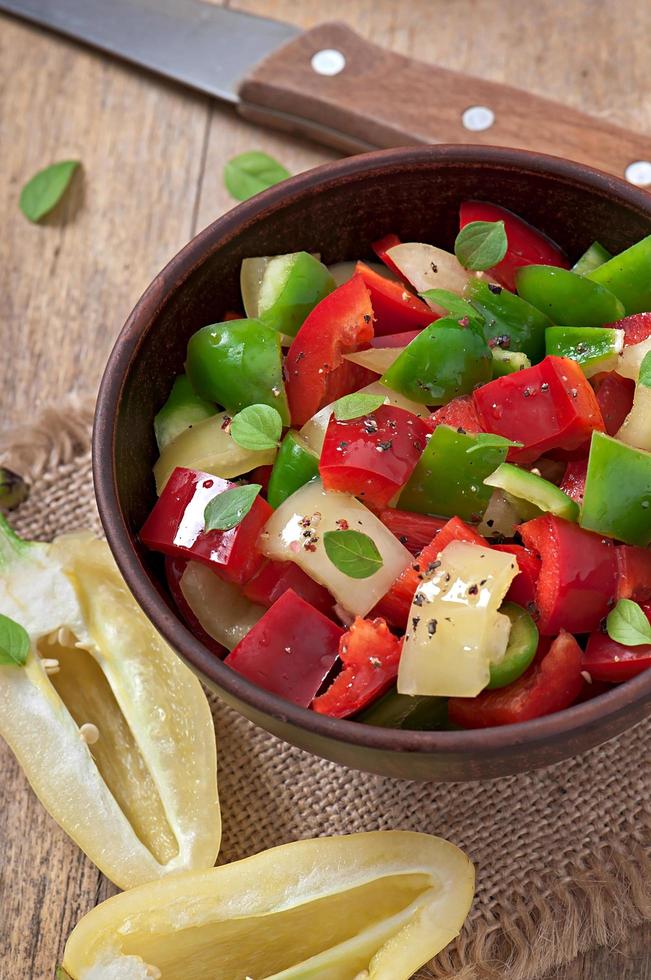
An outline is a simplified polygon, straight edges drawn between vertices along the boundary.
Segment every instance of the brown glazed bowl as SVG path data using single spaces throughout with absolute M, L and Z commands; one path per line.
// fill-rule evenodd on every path
M 108 363 L 99 394 L 94 431 L 94 476 L 99 509 L 110 547 L 132 592 L 154 625 L 211 689 L 254 723 L 301 748 L 350 767 L 407 779 L 442 781 L 489 778 L 547 765 L 577 754 L 620 733 L 642 719 L 651 705 L 651 670 L 594 699 L 547 717 L 506 727 L 474 731 L 416 732 L 384 729 L 326 717 L 293 705 L 258 687 L 225 666 L 184 625 L 167 591 L 159 557 L 146 552 L 138 542 L 138 532 L 156 497 L 151 469 L 156 456 L 152 419 L 166 399 L 174 376 L 182 371 L 188 338 L 201 326 L 219 320 L 226 310 L 240 308 L 239 271 L 243 257 L 303 250 L 320 252 L 325 263 L 370 255 L 369 243 L 391 231 L 405 240 L 425 240 L 451 249 L 458 228 L 458 204 L 469 197 L 489 200 L 516 211 L 565 246 L 571 256 L 577 256 L 596 238 L 615 253 L 651 232 L 651 194 L 582 165 L 525 151 L 500 148 L 441 145 L 383 151 L 342 159 L 289 180 L 236 207 L 197 236 L 158 275 L 138 303 L 119 336 Z

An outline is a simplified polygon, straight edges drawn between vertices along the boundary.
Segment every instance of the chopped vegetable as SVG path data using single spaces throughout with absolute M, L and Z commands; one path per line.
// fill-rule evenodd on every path
M 370 980 L 406 980 L 457 936 L 471 905 L 474 889 L 474 868 L 463 852 L 443 839 L 413 832 L 385 831 L 293 842 L 205 872 L 181 876 L 115 896 L 92 910 L 77 925 L 66 944 L 63 965 L 73 980 L 84 980 L 99 976 L 145 980 L 158 974 L 160 964 L 168 977 L 188 977 L 188 966 L 202 970 L 201 977 L 277 977 L 349 978 L 367 975 Z
M 266 561 L 260 569 L 243 587 L 243 594 L 253 602 L 267 607 L 272 606 L 281 595 L 289 589 L 326 616 L 332 616 L 334 603 L 334 599 L 327 590 L 308 575 L 296 563 L 289 561 Z
M 247 634 L 264 613 L 266 608 L 249 600 L 237 585 L 222 578 L 205 565 L 198 562 L 190 561 L 186 565 L 179 581 L 179 587 L 184 600 L 203 630 L 218 643 L 228 650 L 232 650 Z
M 283 379 L 281 341 L 278 332 L 260 320 L 245 319 L 214 324 L 204 327 L 192 336 L 188 345 L 186 368 L 189 380 L 199 395 L 224 406 L 231 415 L 251 405 L 264 403 L 279 411 L 284 424 L 289 424 L 289 412 Z
M 388 249 L 385 255 L 418 293 L 422 294 L 433 288 L 449 290 L 460 295 L 468 282 L 474 279 L 486 279 L 484 273 L 470 271 L 464 268 L 454 254 L 426 243 L 399 243 Z
M 291 702 L 306 707 L 310 705 L 336 661 L 342 629 L 291 590 L 287 589 L 265 613 L 231 652 L 225 662 L 233 669 L 266 690 L 279 695 Z
M 475 434 L 461 432 L 446 425 L 437 425 L 411 477 L 400 496 L 399 504 L 402 508 L 422 513 L 451 517 L 456 515 L 465 520 L 476 521 L 480 519 L 490 499 L 491 491 L 483 482 L 505 459 L 508 445 L 484 445 Z
M 160 453 L 181 434 L 187 429 L 197 423 L 215 415 L 216 410 L 214 404 L 200 397 L 194 390 L 187 376 L 183 373 L 175 379 L 169 397 L 154 419 L 154 429 Z
M 591 377 L 598 372 L 616 370 L 624 344 L 624 331 L 607 328 L 579 328 L 554 326 L 547 329 L 545 333 L 546 353 L 573 360 L 580 365 L 586 377 Z
M 356 720 L 374 726 L 407 730 L 428 731 L 446 728 L 447 723 L 447 698 L 421 696 L 401 695 L 393 688 L 358 716 Z
M 24 667 L 0 666 L 0 733 L 10 745 L 43 806 L 103 872 L 123 889 L 178 871 L 212 867 L 219 848 L 220 828 L 214 732 L 209 705 L 197 679 L 154 630 L 131 596 L 116 568 L 105 543 L 84 532 L 59 537 L 50 545 L 19 540 L 0 516 L 0 612 L 25 628 L 31 646 Z
M 373 313 L 368 290 L 361 276 L 356 276 L 333 291 L 312 310 L 298 332 L 288 352 L 285 367 L 287 390 L 292 421 L 295 426 L 302 425 L 328 403 L 358 388 L 365 383 L 366 377 L 362 369 L 345 361 L 343 356 L 366 345 L 373 336 Z
M 504 222 L 508 244 L 505 256 L 494 268 L 488 270 L 488 274 L 510 290 L 515 289 L 515 274 L 520 267 L 535 264 L 543 264 L 568 268 L 569 264 L 562 250 L 540 231 L 509 210 L 483 201 L 467 201 L 462 204 L 460 210 L 460 228 L 464 227 L 470 223 L 478 221 L 493 222 L 500 221 Z
M 358 497 L 375 510 L 384 508 L 404 486 L 411 475 L 425 447 L 428 430 L 424 421 L 402 409 L 391 406 L 382 406 L 368 415 L 344 421 L 331 417 L 326 433 L 318 469 L 326 490 L 346 491 Z
M 495 378 L 514 373 L 531 367 L 531 360 L 522 352 L 501 350 L 498 346 L 491 350 L 492 358 L 492 377 Z
M 511 554 L 516 558 L 519 571 L 507 592 L 506 599 L 523 607 L 529 611 L 535 611 L 535 601 L 537 585 L 541 567 L 541 559 L 537 553 L 519 544 L 493 544 L 495 550 Z
M 528 471 L 507 463 L 502 463 L 494 472 L 484 479 L 484 483 L 488 486 L 502 489 L 510 495 L 533 505 L 541 511 L 557 515 L 568 520 L 577 520 L 579 515 L 579 508 L 575 501 L 553 484 L 532 472 Z
M 616 295 L 590 278 L 578 275 L 566 269 L 545 265 L 530 265 L 519 270 L 516 276 L 516 283 L 518 294 L 549 317 L 556 324 L 570 324 L 575 327 L 598 327 L 624 316 L 625 308 Z
M 357 617 L 348 631 L 340 640 L 339 655 L 343 668 L 323 694 L 316 698 L 312 706 L 316 712 L 338 718 L 349 717 L 364 708 L 389 689 L 396 679 L 402 646 L 402 641 L 392 634 L 383 619 L 368 620 Z
M 602 265 L 607 261 L 613 257 L 598 241 L 594 241 L 589 247 L 572 267 L 572 271 L 580 275 L 587 275 L 595 269 Z
M 453 399 L 432 413 L 429 419 L 428 426 L 432 432 L 438 425 L 446 425 L 456 429 L 463 429 L 465 433 L 474 434 L 484 431 L 478 415 L 472 395 L 465 395 Z
M 231 417 L 226 413 L 220 413 L 193 425 L 185 430 L 165 447 L 154 467 L 154 473 L 158 495 L 162 493 L 172 472 L 178 467 L 202 471 L 223 479 L 236 477 L 257 467 L 273 462 L 277 450 L 254 451 L 243 448 L 234 441 L 230 432 Z
M 583 527 L 604 535 L 608 535 L 628 544 L 646 546 L 651 543 L 651 454 L 630 446 L 602 433 L 594 433 L 591 445 L 580 522 Z
M 635 388 L 635 383 L 632 379 L 624 378 L 613 372 L 593 376 L 592 382 L 603 419 L 606 432 L 610 435 L 616 435 L 632 407 Z
M 318 475 L 319 471 L 319 459 L 301 435 L 293 430 L 289 430 L 285 436 L 280 448 L 270 475 L 267 496 L 268 502 L 273 508 L 277 508 L 285 499 L 306 483 Z
M 351 614 L 363 617 L 371 610 L 410 560 L 410 554 L 378 518 L 361 503 L 349 494 L 326 492 L 320 481 L 314 479 L 285 500 L 269 519 L 259 540 L 259 547 L 267 557 L 280 561 L 293 561 L 331 593 L 340 606 Z M 337 568 L 326 555 L 323 543 L 324 533 L 350 529 L 365 534 L 372 540 L 382 560 L 382 564 L 375 573 L 363 579 L 353 579 Z
M 618 683 L 631 679 L 651 667 L 651 641 L 645 644 L 626 645 L 613 639 L 605 632 L 598 630 L 590 635 L 583 657 L 583 667 L 593 680 Z M 651 608 L 648 604 L 643 607 L 642 614 L 646 619 L 651 631 Z
M 439 518 L 390 507 L 383 510 L 378 515 L 380 519 L 412 554 L 417 555 L 425 545 L 429 544 L 434 537 L 447 523 L 447 518 Z
M 258 535 L 272 511 L 268 503 L 257 494 L 251 507 L 239 524 L 228 530 L 205 530 L 205 511 L 208 504 L 219 495 L 234 488 L 233 484 L 207 473 L 178 467 L 172 474 L 140 533 L 141 540 L 149 548 L 172 557 L 178 557 L 206 564 L 215 572 L 230 581 L 241 584 L 249 580 L 262 563 L 262 557 L 256 546 Z
M 293 337 L 313 308 L 335 288 L 335 282 L 330 272 L 318 259 L 306 252 L 298 252 L 270 257 L 244 259 L 241 269 L 241 288 L 245 310 L 249 318 L 258 318 L 278 332 Z
M 511 624 L 507 649 L 502 659 L 490 665 L 490 680 L 487 686 L 488 690 L 503 688 L 517 680 L 529 667 L 537 652 L 539 637 L 538 629 L 529 613 L 522 607 L 512 602 L 505 602 L 501 607 L 500 612 L 508 618 Z
M 520 533 L 525 546 L 538 554 L 542 562 L 536 586 L 535 608 L 537 625 L 542 635 L 556 635 L 562 629 L 577 633 L 589 632 L 597 628 L 601 620 L 607 613 L 616 591 L 616 566 L 615 549 L 611 540 L 585 530 L 574 523 L 546 514 L 521 526 Z
M 617 568 L 617 599 L 624 598 L 643 603 L 651 603 L 651 549 L 625 545 L 616 546 Z
M 510 555 L 499 553 L 485 546 L 454 541 L 441 552 L 438 567 L 418 586 L 410 612 L 410 619 L 398 673 L 398 690 L 400 694 L 473 697 L 485 688 L 490 680 L 491 663 L 500 663 L 506 653 L 511 624 L 509 619 L 497 610 L 518 570 L 516 560 Z
M 619 299 L 623 305 L 627 316 L 651 310 L 651 234 L 626 250 L 613 257 L 590 272 L 588 276 L 591 281 L 607 289 Z
M 406 290 L 402 284 L 390 280 L 379 274 L 362 262 L 358 262 L 355 270 L 362 278 L 368 288 L 375 317 L 375 335 L 379 336 L 427 326 L 436 318 L 426 303 Z

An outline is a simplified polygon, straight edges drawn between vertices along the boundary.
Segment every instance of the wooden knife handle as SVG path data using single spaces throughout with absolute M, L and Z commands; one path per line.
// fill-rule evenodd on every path
M 347 152 L 417 143 L 443 142 L 500 145 L 528 148 L 584 162 L 624 177 L 627 167 L 635 161 L 651 161 L 651 137 L 634 133 L 565 106 L 506 85 L 486 81 L 405 57 L 366 41 L 342 23 L 330 23 L 316 27 L 283 46 L 259 64 L 240 86 L 241 113 L 251 120 L 302 134 Z M 494 123 L 479 132 L 464 127 L 464 112 L 474 106 L 486 107 L 494 113 Z M 341 67 L 337 74 L 322 74 L 313 67 L 314 62 L 331 70 Z

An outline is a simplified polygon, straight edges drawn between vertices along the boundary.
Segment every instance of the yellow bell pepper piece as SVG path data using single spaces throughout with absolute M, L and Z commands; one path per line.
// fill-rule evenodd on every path
M 170 877 L 113 897 L 88 913 L 78 924 L 66 943 L 63 966 L 73 980 L 257 980 L 405 980 L 457 936 L 470 908 L 474 890 L 474 868 L 459 848 L 437 837 L 412 832 L 382 831 L 347 836 L 305 840 L 280 846 L 227 866 Z
M 91 859 L 115 883 L 125 889 L 174 872 L 213 866 L 219 848 L 221 828 L 216 776 L 216 751 L 214 729 L 208 702 L 197 679 L 154 630 L 127 589 L 105 543 L 84 532 L 60 537 L 50 545 L 20 541 L 2 520 L 0 528 L 0 611 L 26 627 L 32 646 L 25 666 L 0 666 L 0 733 L 12 748 L 35 792 L 50 814 Z

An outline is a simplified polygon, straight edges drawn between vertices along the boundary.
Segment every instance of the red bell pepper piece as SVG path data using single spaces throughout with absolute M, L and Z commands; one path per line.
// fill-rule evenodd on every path
M 572 450 L 581 447 L 590 437 L 593 430 L 604 431 L 604 424 L 595 394 L 580 368 L 573 360 L 548 355 L 539 363 L 529 368 L 497 379 L 474 391 L 473 398 L 480 421 L 485 431 L 496 433 L 523 444 L 523 449 L 510 449 L 508 458 L 514 462 L 532 462 L 547 451 L 555 449 Z
M 551 714 L 566 708 L 573 704 L 581 694 L 584 682 L 581 672 L 583 668 L 581 647 L 570 633 L 562 631 L 544 655 L 536 660 L 518 680 L 504 688 L 484 692 L 473 698 L 450 698 L 448 702 L 448 716 L 450 721 L 465 728 L 483 728 L 518 723 Z
M 166 578 L 171 594 L 178 609 L 193 634 L 218 657 L 222 659 L 227 654 L 227 650 L 206 632 L 186 600 L 180 586 L 180 582 L 187 564 L 185 560 L 166 557 L 165 562 L 165 570 Z
M 397 675 L 403 640 L 393 635 L 383 619 L 369 620 L 357 617 L 349 630 L 341 639 L 339 647 L 339 656 L 344 668 L 323 694 L 316 698 L 312 705 L 314 711 L 337 718 L 345 718 L 358 712 L 387 691 L 393 683 Z
M 576 524 L 549 514 L 545 514 L 520 526 L 519 531 L 525 546 L 538 553 L 542 562 L 536 589 L 535 603 L 538 616 L 537 624 L 541 635 L 555 635 L 563 628 L 575 633 L 589 632 L 598 628 L 600 621 L 605 617 L 616 594 L 617 567 L 614 543 L 610 540 L 580 527 Z
M 631 346 L 642 342 L 648 339 L 651 335 L 651 312 L 643 312 L 628 316 L 618 321 L 605 325 L 611 328 L 624 330 L 624 346 Z
M 421 551 L 448 522 L 448 518 L 441 518 L 390 508 L 386 508 L 379 513 L 379 518 L 410 552 L 414 555 L 418 555 Z
M 309 706 L 336 662 L 343 630 L 288 588 L 232 651 L 224 662 L 261 687 L 303 707 Z
M 590 635 L 583 657 L 583 667 L 594 680 L 615 683 L 620 683 L 636 676 L 651 667 L 651 644 L 645 644 L 633 647 L 627 647 L 611 639 L 606 632 L 596 631 Z M 651 623 L 651 604 L 642 606 L 647 617 Z
M 431 542 L 424 547 L 418 556 L 416 561 L 407 566 L 394 582 L 389 590 L 374 608 L 373 613 L 384 618 L 393 625 L 403 629 L 406 627 L 413 597 L 420 582 L 446 546 L 453 541 L 464 541 L 482 546 L 486 545 L 486 540 L 456 516 L 447 521 Z
M 266 495 L 268 487 L 269 480 L 273 466 L 271 465 L 263 465 L 255 468 L 250 475 L 250 482 L 261 485 L 263 494 Z
M 273 605 L 288 588 L 324 615 L 331 617 L 335 600 L 325 587 L 315 581 L 293 562 L 270 561 L 264 564 L 253 578 L 243 586 L 244 595 L 255 603 L 267 606 Z
M 587 459 L 568 462 L 563 478 L 560 484 L 560 489 L 573 499 L 580 505 L 582 504 L 584 495 L 587 470 Z
M 632 379 L 623 377 L 613 372 L 603 372 L 594 376 L 591 380 L 604 422 L 606 432 L 610 435 L 615 436 L 632 407 L 635 388 L 635 383 Z
M 617 591 L 616 598 L 630 599 L 639 603 L 651 603 L 651 550 L 634 546 L 621 545 L 616 547 L 617 573 Z
M 521 267 L 533 264 L 541 264 L 569 268 L 570 264 L 562 250 L 546 235 L 509 210 L 490 203 L 478 201 L 463 202 L 460 208 L 460 229 L 471 222 L 480 221 L 495 222 L 500 220 L 504 221 L 508 244 L 506 255 L 503 260 L 491 269 L 487 270 L 487 275 L 496 280 L 511 291 L 515 291 L 515 273 Z
M 427 428 L 422 419 L 403 409 L 389 405 L 383 405 L 367 416 L 339 422 L 333 415 L 328 423 L 319 464 L 319 470 L 325 489 L 348 492 L 358 497 L 370 507 L 383 509 L 409 479 L 426 445 Z
M 461 428 L 465 432 L 473 434 L 484 431 L 472 396 L 473 395 L 464 395 L 455 398 L 432 413 L 426 423 L 432 433 L 438 425 L 447 425 L 457 429 Z
M 272 509 L 266 501 L 258 495 L 246 516 L 237 526 L 227 531 L 205 531 L 204 510 L 209 501 L 219 494 L 236 485 L 210 474 L 185 468 L 177 467 L 172 474 L 140 533 L 141 540 L 149 548 L 172 557 L 201 562 L 225 579 L 241 584 L 253 576 L 264 560 L 257 548 L 257 540 L 260 532 L 272 513 Z
M 245 318 L 245 313 L 237 311 L 228 311 L 223 314 L 222 321 L 225 322 L 237 320 Z
M 401 348 L 406 346 L 421 333 L 421 330 L 415 330 L 411 331 L 405 331 L 401 333 L 388 334 L 374 337 L 371 342 L 371 347 L 378 348 Z
M 502 545 L 494 545 L 493 549 L 515 556 L 518 564 L 519 572 L 513 580 L 505 598 L 528 609 L 535 605 L 536 587 L 540 573 L 541 559 L 536 553 L 521 545 L 513 544 L 506 544 Z
M 404 286 L 381 275 L 359 260 L 356 265 L 356 273 L 360 275 L 369 291 L 375 319 L 374 327 L 376 336 L 418 328 L 424 328 L 440 317 L 433 313 L 425 302 L 406 289 Z
M 379 259 L 400 279 L 404 282 L 406 281 L 400 270 L 387 254 L 389 249 L 401 243 L 400 239 L 396 234 L 390 233 L 382 238 L 372 243 L 371 247 Z
M 286 387 L 292 421 L 295 426 L 301 426 L 322 407 L 376 379 L 376 375 L 343 359 L 343 355 L 367 346 L 373 336 L 373 311 L 368 290 L 361 276 L 355 274 L 351 279 L 340 286 L 322 300 L 310 313 L 300 328 L 288 351 L 285 365 Z

